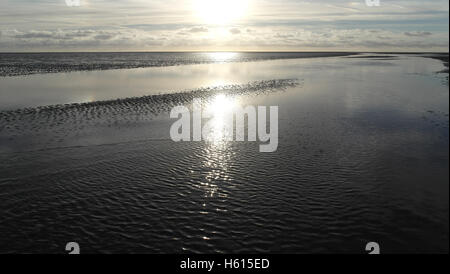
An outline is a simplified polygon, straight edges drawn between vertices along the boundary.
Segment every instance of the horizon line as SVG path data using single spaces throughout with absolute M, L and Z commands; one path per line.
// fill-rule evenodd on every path
M 223 53 L 227 52 L 232 53 L 380 53 L 403 54 L 407 53 L 411 54 L 418 53 L 434 53 L 449 54 L 449 51 L 347 51 L 343 50 L 329 51 L 317 50 L 319 51 L 292 51 L 282 50 L 278 51 L 268 50 L 188 50 L 156 51 L 152 51 L 140 50 L 130 51 L 127 50 L 123 51 L 0 51 L 0 54 L 6 54 L 29 53 Z

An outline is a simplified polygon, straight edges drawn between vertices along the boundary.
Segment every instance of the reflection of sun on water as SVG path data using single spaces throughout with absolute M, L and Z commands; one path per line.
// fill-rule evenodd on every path
M 206 104 L 205 112 L 211 117 L 208 124 L 212 125 L 206 135 L 205 151 L 204 151 L 206 159 L 203 163 L 203 167 L 208 170 L 205 174 L 205 181 L 201 183 L 202 187 L 205 191 L 205 196 L 209 197 L 213 197 L 217 195 L 220 197 L 226 197 L 227 195 L 221 187 L 221 183 L 228 182 L 230 179 L 228 170 L 233 154 L 233 150 L 226 138 L 233 134 L 233 110 L 237 105 L 237 101 L 234 97 L 229 97 L 223 94 L 218 94 Z
M 206 106 L 206 114 L 212 118 L 208 122 L 210 126 L 205 133 L 206 134 L 205 139 L 206 141 L 216 143 L 221 143 L 226 142 L 227 138 L 233 138 L 233 111 L 237 104 L 236 99 L 232 97 L 228 97 L 222 94 L 219 94 L 212 99 Z
M 222 86 L 230 84 L 228 73 L 230 75 L 229 68 L 225 67 L 219 67 L 215 66 L 211 67 L 208 73 L 214 77 L 205 77 L 204 86 Z M 226 62 L 231 61 L 238 61 L 240 53 L 236 52 L 207 52 L 209 53 L 204 53 L 205 57 L 213 62 L 218 63 Z
M 209 57 L 215 61 L 216 62 L 222 62 L 229 61 L 233 59 L 237 56 L 238 53 L 234 52 L 209 52 L 211 53 L 207 53 Z
M 230 147 L 224 143 L 216 144 L 218 143 L 210 143 L 206 144 L 205 151 L 206 159 L 202 162 L 203 167 L 206 171 L 204 174 L 204 180 L 200 184 L 204 191 L 206 197 L 212 197 L 216 196 L 223 197 L 227 197 L 227 194 L 223 190 L 223 183 L 229 182 L 229 171 L 228 171 L 232 156 L 232 152 Z
M 88 94 L 90 95 L 87 95 L 80 100 L 78 101 L 83 102 L 87 102 L 87 103 L 96 101 L 96 99 L 94 95 L 92 94 Z

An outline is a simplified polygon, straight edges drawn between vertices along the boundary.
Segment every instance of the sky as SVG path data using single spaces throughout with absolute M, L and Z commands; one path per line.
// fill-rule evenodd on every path
M 377 1 L 359 0 L 350 1 L 330 0 L 300 1 L 296 0 L 94 0 L 0 0 L 0 52 L 33 51 L 434 51 L 449 52 L 449 4 L 447 0 L 379 0 L 379 6 L 368 3 Z

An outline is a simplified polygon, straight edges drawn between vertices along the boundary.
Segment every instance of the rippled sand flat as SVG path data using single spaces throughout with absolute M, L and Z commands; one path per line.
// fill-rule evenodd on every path
M 357 58 L 341 57 L 275 60 L 258 62 L 188 65 L 175 68 L 160 68 L 159 82 L 135 81 L 140 88 L 149 87 L 148 93 L 141 97 L 132 80 L 127 90 L 120 85 L 108 93 L 100 91 L 107 86 L 106 80 L 122 75 L 121 82 L 154 74 L 155 69 L 84 72 L 100 80 L 90 93 L 97 100 L 77 100 L 75 94 L 89 94 L 82 84 L 67 84 L 56 101 L 35 83 L 44 84 L 50 75 L 25 76 L 23 83 L 7 77 L 0 79 L 2 95 L 22 106 L 16 109 L 2 107 L 0 118 L 0 253 L 17 252 L 36 253 L 40 252 L 63 253 L 66 242 L 77 241 L 84 253 L 235 253 L 254 252 L 299 253 L 364 253 L 365 244 L 370 241 L 379 242 L 384 253 L 409 252 L 448 253 L 449 247 L 449 171 L 449 110 L 448 75 L 439 72 L 445 68 L 440 60 L 411 55 L 382 54 L 378 59 L 369 54 Z M 174 121 L 169 118 L 168 110 L 176 104 L 189 104 L 193 98 L 211 99 L 220 94 L 234 98 L 242 105 L 279 105 L 279 145 L 276 153 L 259 153 L 259 142 L 172 142 L 168 130 Z M 38 106 L 20 94 L 15 96 L 3 87 L 26 87 L 26 81 L 34 83 L 43 103 Z M 51 74 L 57 84 L 68 78 L 82 79 L 84 74 Z
M 342 56 L 351 55 L 355 53 L 337 52 L 281 52 L 263 53 L 253 52 L 231 53 L 214 53 L 192 52 L 156 53 L 134 52 L 114 53 L 90 52 L 84 53 L 0 53 L 0 77 L 9 76 L 17 76 L 34 74 L 55 73 L 78 71 L 87 71 L 155 67 L 162 67 L 195 64 L 239 62 L 247 62 L 265 60 L 323 57 Z

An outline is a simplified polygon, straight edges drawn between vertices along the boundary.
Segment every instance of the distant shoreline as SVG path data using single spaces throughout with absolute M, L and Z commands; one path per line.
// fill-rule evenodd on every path
M 427 58 L 441 60 L 447 68 L 444 72 L 448 73 L 448 65 L 449 53 L 429 52 L 318 52 L 258 52 L 254 51 L 222 52 L 198 51 L 187 51 L 185 52 L 18 52 L 0 53 L 0 77 L 7 77 L 22 76 L 40 74 L 63 73 L 86 71 L 99 71 L 121 69 L 130 69 L 205 64 L 240 62 L 250 62 L 276 60 L 291 59 L 338 57 L 363 58 L 380 58 L 384 56 L 376 56 L 376 54 L 417 55 Z M 214 56 L 215 54 L 219 55 L 224 54 L 237 54 L 237 56 L 226 57 L 221 59 Z M 362 54 L 374 54 L 374 56 L 358 56 Z
M 191 51 L 23 51 L 13 52 L 9 51 L 1 52 L 0 50 L 0 54 L 25 54 L 60 53 L 218 53 L 223 52 L 246 53 L 342 53 L 363 54 L 367 54 L 371 53 L 378 54 L 447 54 L 447 56 L 450 52 L 435 51 L 410 51 L 412 52 L 404 51 L 397 52 L 395 51 L 250 51 L 227 51 L 223 50 L 211 51 L 197 51 L 193 50 Z
M 69 52 L 65 53 L 59 52 L 49 52 L 45 53 L 0 53 L 0 77 L 20 76 L 37 74 L 60 73 L 82 71 L 97 71 L 119 69 L 130 69 L 154 67 L 168 67 L 172 66 L 206 64 L 240 62 L 248 62 L 272 60 L 311 58 L 340 57 L 360 54 L 353 52 Z

